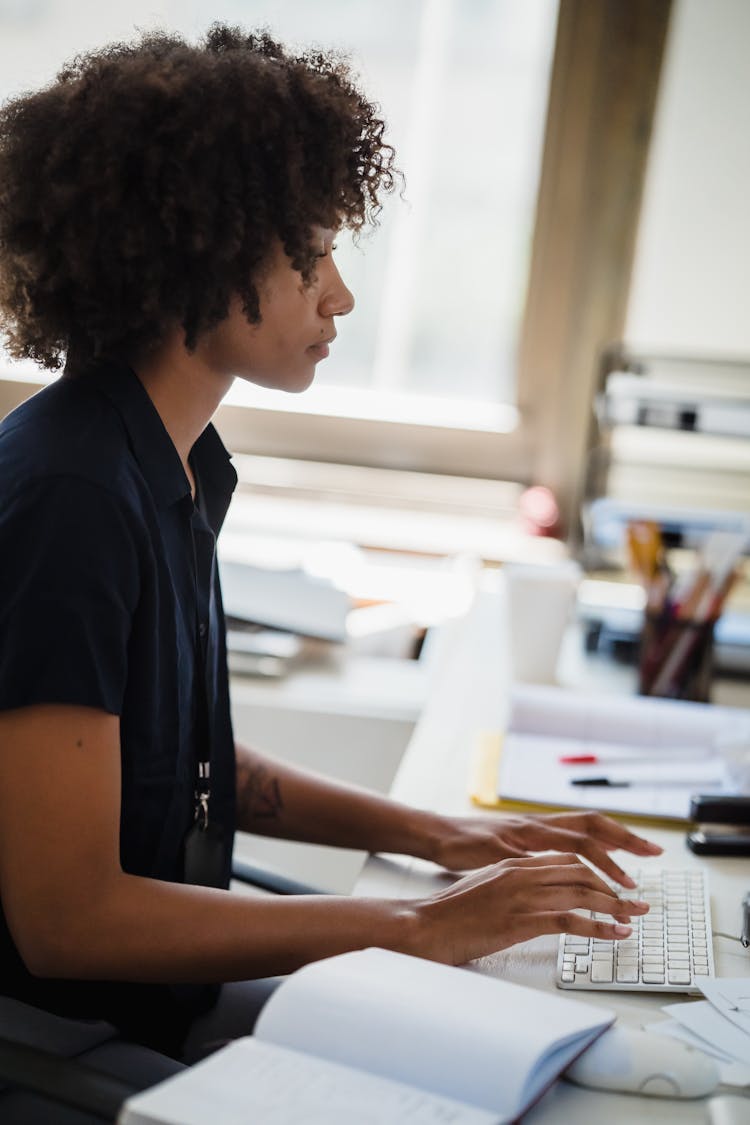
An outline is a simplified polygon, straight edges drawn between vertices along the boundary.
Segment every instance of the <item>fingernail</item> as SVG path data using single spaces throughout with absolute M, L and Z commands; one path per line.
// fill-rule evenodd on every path
M 663 852 L 663 848 L 659 845 L 652 842 L 648 842 L 648 846 L 650 851 L 655 854 L 660 854 Z
M 637 885 L 636 881 L 631 877 L 627 875 L 623 874 L 621 878 L 621 885 L 626 886 L 633 888 Z
M 625 937 L 630 935 L 632 931 L 632 927 L 628 925 L 620 924 L 615 924 L 614 929 L 614 933 L 619 937 Z

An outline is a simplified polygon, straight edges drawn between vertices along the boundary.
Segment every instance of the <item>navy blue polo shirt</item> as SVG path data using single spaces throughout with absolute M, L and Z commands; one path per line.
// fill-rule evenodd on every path
M 126 872 L 163 880 L 183 881 L 183 843 L 192 821 L 198 761 L 210 746 L 212 780 L 211 817 L 223 825 L 228 845 L 221 884 L 228 887 L 235 816 L 235 763 L 229 704 L 224 621 L 214 548 L 237 478 L 215 429 L 209 424 L 189 455 L 201 502 L 196 507 L 177 452 L 139 378 L 126 366 L 114 361 L 73 377 L 68 374 L 24 403 L 0 424 L 0 711 L 46 702 L 93 706 L 120 717 L 122 789 L 120 831 L 121 864 Z M 41 981 L 27 973 L 0 913 L 0 992 L 69 1014 L 102 1017 L 130 1028 L 131 1008 L 159 1006 L 167 1023 L 174 990 L 150 986 Z M 207 707 L 199 705 L 200 676 L 206 671 Z M 189 990 L 184 990 L 175 1004 L 190 1009 Z

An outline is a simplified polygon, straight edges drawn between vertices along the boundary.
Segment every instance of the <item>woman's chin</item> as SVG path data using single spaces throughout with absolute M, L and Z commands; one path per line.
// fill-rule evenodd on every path
M 256 372 L 240 373 L 239 377 L 249 382 L 266 389 L 280 391 L 292 394 L 302 393 L 310 387 L 314 380 L 316 371 L 313 363 L 301 370 L 282 374 L 276 373 L 260 373 Z

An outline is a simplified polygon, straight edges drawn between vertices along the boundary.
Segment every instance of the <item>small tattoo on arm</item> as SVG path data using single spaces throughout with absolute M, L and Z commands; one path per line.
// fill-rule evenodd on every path
M 239 802 L 245 814 L 252 820 L 268 820 L 277 819 L 284 806 L 282 800 L 278 778 L 272 775 L 264 765 L 243 767 L 240 775 L 238 789 Z

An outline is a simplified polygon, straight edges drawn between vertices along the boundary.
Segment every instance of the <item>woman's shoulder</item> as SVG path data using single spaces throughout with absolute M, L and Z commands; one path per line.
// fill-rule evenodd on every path
M 82 382 L 61 378 L 28 399 L 0 422 L 0 496 L 7 503 L 19 493 L 54 491 L 54 482 L 63 478 L 78 482 L 81 493 L 88 493 L 95 487 L 116 496 L 122 492 L 123 466 L 128 457 L 127 436 L 117 413 L 104 396 Z

